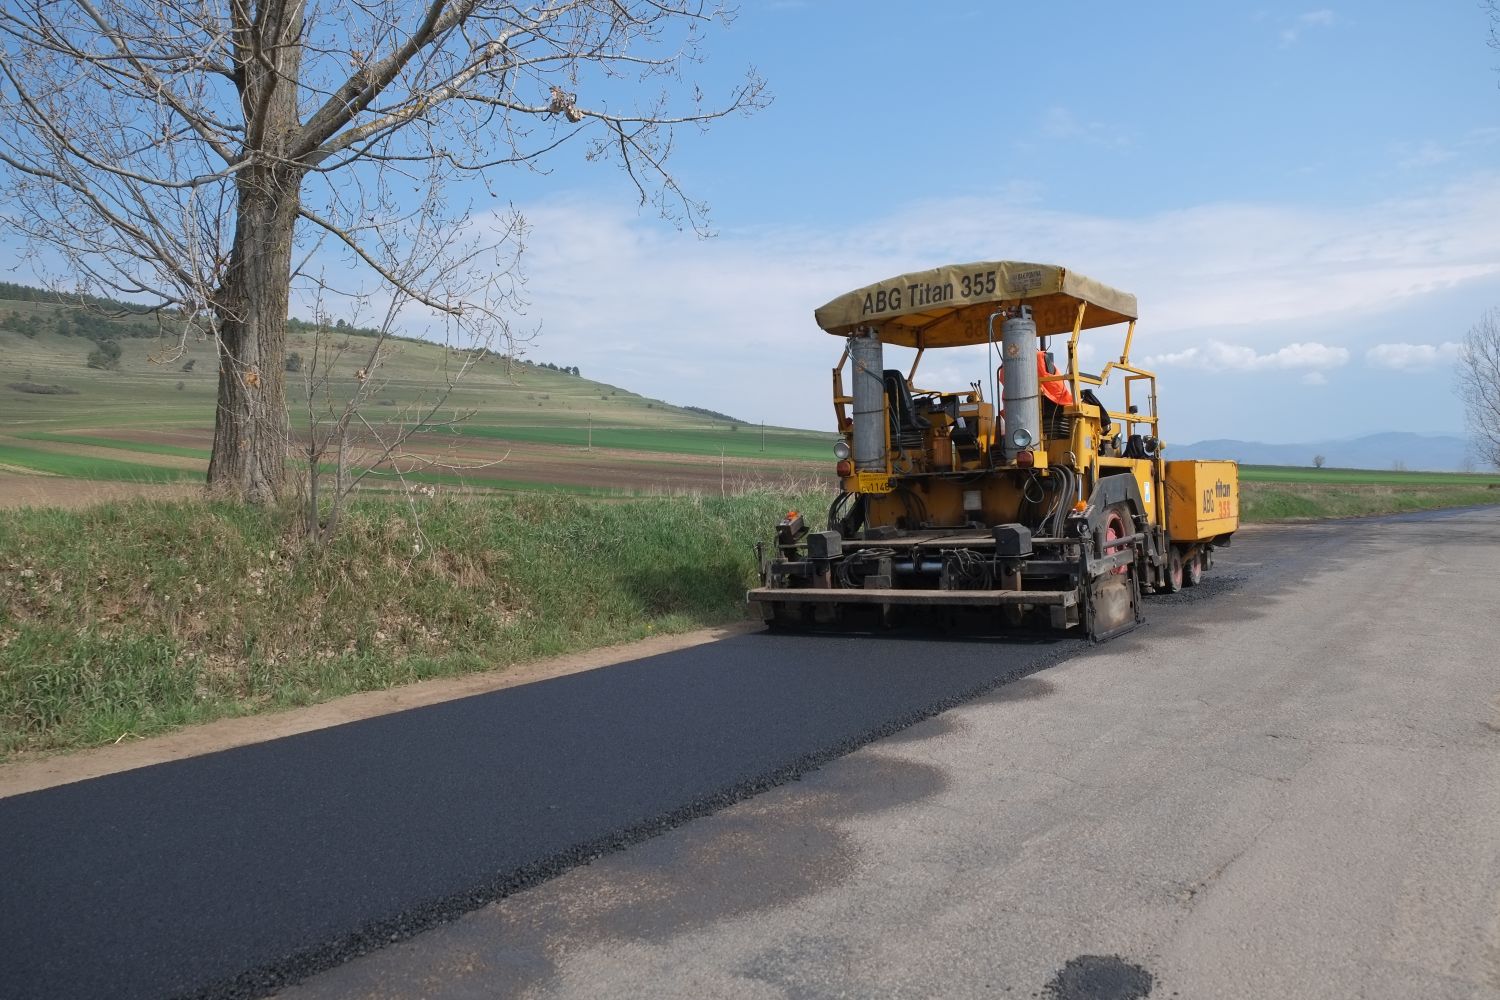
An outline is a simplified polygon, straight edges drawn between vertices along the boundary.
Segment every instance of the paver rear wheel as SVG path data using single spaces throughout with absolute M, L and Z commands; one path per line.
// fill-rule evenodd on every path
M 1139 623 L 1139 601 L 1140 589 L 1136 576 L 1137 562 L 1133 561 L 1093 578 L 1087 585 L 1085 594 L 1087 631 L 1090 639 L 1097 642 L 1129 630 Z M 1116 540 L 1127 536 L 1125 513 L 1114 507 L 1106 513 L 1105 523 L 1098 536 L 1100 556 L 1108 556 L 1119 550 Z
M 1201 583 L 1204 569 L 1206 557 L 1203 553 L 1195 552 L 1184 561 L 1184 582 L 1186 586 L 1195 586 Z
M 1184 564 L 1181 552 L 1176 546 L 1169 548 L 1167 568 L 1165 574 L 1164 590 L 1168 593 L 1178 593 L 1184 585 Z

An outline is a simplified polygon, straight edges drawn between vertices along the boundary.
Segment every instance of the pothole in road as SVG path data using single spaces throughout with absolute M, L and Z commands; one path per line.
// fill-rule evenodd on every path
M 1153 975 L 1141 966 L 1127 962 L 1119 956 L 1101 956 L 1083 955 L 1068 961 L 1052 980 L 1047 983 L 1040 995 L 1047 1000 L 1139 1000 L 1149 995 L 1154 985 Z

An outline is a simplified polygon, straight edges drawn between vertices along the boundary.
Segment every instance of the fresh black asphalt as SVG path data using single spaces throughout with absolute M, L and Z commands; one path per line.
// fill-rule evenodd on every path
M 0 800 L 0 998 L 257 996 L 660 830 L 794 777 L 810 767 L 1085 647 L 1076 640 L 1035 643 L 751 634 L 707 645 L 264 743 Z

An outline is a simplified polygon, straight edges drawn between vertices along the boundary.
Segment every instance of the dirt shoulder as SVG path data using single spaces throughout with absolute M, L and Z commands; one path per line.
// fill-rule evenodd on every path
M 0 798 L 11 796 L 175 760 L 184 759 L 387 714 L 563 676 L 700 645 L 759 628 L 752 622 L 648 639 L 521 664 L 499 671 L 425 681 L 386 690 L 360 693 L 313 706 L 273 714 L 224 719 L 159 736 L 87 750 L 21 759 L 0 765 Z

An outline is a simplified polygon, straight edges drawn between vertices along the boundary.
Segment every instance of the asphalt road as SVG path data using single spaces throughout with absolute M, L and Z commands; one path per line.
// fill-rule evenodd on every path
M 1108 1000 L 1144 995 L 1194 997 L 1500 997 L 1500 510 L 1247 532 L 1223 557 L 1206 587 L 1146 603 L 1150 625 L 1105 645 L 754 635 L 519 688 L 0 801 L 0 997 L 256 995 L 305 978 L 288 996 L 1024 996 Z

